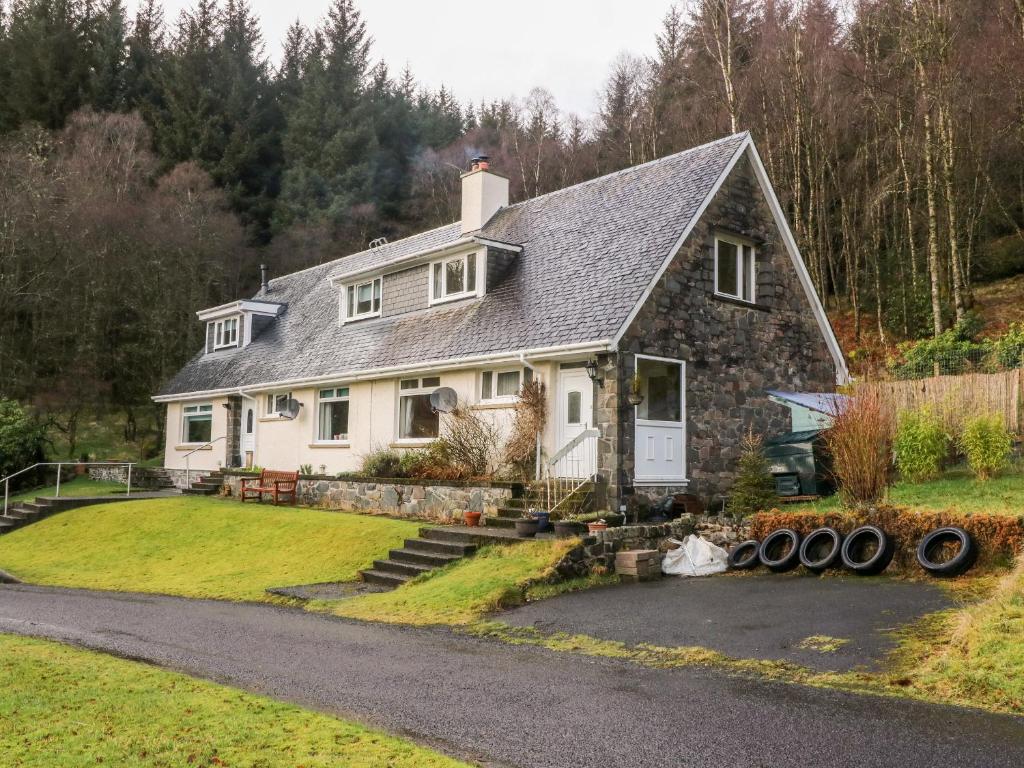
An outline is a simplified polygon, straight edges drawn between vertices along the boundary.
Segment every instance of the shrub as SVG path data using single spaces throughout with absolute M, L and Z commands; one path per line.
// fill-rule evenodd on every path
M 45 459 L 44 447 L 46 442 L 45 429 L 31 414 L 16 401 L 0 398 L 0 477 L 4 477 Z M 34 476 L 23 481 L 10 481 L 20 486 L 23 482 L 36 482 L 38 478 Z
M 387 449 L 375 449 L 363 457 L 361 469 L 362 474 L 373 477 L 388 478 L 400 478 L 405 476 L 402 472 L 402 455 L 395 451 Z
M 975 417 L 967 422 L 959 439 L 959 447 L 966 457 L 969 465 L 979 480 L 989 479 L 1008 466 L 1012 441 L 1001 417 L 997 413 Z
M 777 502 L 777 497 L 774 479 L 769 471 L 769 463 L 763 454 L 763 440 L 750 430 L 741 442 L 741 455 L 738 462 L 738 476 L 730 491 L 729 500 L 729 508 L 734 516 L 740 518 L 769 509 Z
M 915 411 L 904 411 L 899 418 L 893 445 L 896 466 L 901 476 L 908 481 L 916 483 L 935 477 L 940 471 L 942 462 L 948 454 L 949 446 L 949 437 L 945 434 L 940 421 L 928 406 Z
M 537 435 L 545 429 L 547 415 L 546 398 L 546 386 L 537 379 L 524 384 L 515 406 L 515 414 L 510 435 L 505 447 L 505 462 L 518 470 L 521 476 L 531 476 L 536 460 L 536 447 Z
M 833 424 L 825 434 L 825 439 L 832 456 L 834 473 L 844 503 L 854 506 L 872 504 L 883 498 L 891 480 L 891 446 L 893 429 L 891 412 L 879 392 L 874 389 L 865 389 L 848 398 L 843 409 L 834 416 Z
M 495 424 L 480 417 L 468 408 L 458 407 L 449 414 L 445 421 L 445 430 L 442 437 L 435 443 L 445 459 L 465 475 L 475 477 L 492 477 L 500 467 L 503 455 L 501 432 Z

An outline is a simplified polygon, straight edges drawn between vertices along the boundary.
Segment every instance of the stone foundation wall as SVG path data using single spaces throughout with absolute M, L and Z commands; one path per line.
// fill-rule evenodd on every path
M 315 476 L 300 476 L 297 495 L 299 503 L 329 509 L 379 514 L 442 523 L 461 523 L 464 511 L 477 511 L 491 516 L 513 496 L 513 485 L 450 485 L 430 484 L 408 480 L 354 480 Z M 242 478 L 250 475 L 226 473 L 224 484 L 230 496 L 238 496 Z
M 116 482 L 126 484 L 127 480 L 128 468 L 124 466 L 93 466 L 88 468 L 88 475 L 91 480 L 98 481 Z M 133 470 L 133 483 L 135 480 L 137 470 Z
M 737 525 L 728 520 L 715 517 L 698 517 L 691 515 L 683 515 L 678 519 L 664 524 L 632 525 L 611 528 L 590 534 L 582 538 L 580 544 L 568 552 L 554 569 L 561 578 L 575 578 L 598 572 L 613 573 L 615 569 L 615 556 L 617 552 L 628 550 L 653 549 L 664 553 L 673 548 L 668 539 L 681 539 L 695 532 L 716 545 L 727 549 L 734 544 L 749 537 L 749 525 Z

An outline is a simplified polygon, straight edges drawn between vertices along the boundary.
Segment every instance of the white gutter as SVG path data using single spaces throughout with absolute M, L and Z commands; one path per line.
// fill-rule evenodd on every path
M 358 371 L 337 373 L 321 376 L 272 381 L 246 387 L 249 392 L 256 392 L 306 385 L 312 386 L 329 383 L 366 381 L 392 377 L 396 375 L 441 370 L 456 370 L 475 367 L 483 363 L 517 362 L 526 357 L 545 359 L 567 355 L 614 351 L 610 340 L 596 341 L 529 349 L 518 352 L 501 352 L 456 359 L 444 359 L 383 368 L 367 369 Z M 150 400 L 160 403 L 202 399 L 240 393 L 239 386 L 219 389 L 168 395 L 153 396 Z
M 399 257 L 380 263 L 329 277 L 331 283 L 335 284 L 373 274 L 383 274 L 395 267 L 407 267 L 441 253 L 470 245 L 480 245 L 518 252 L 522 252 L 522 246 L 495 241 L 471 235 L 462 237 L 456 240 Z

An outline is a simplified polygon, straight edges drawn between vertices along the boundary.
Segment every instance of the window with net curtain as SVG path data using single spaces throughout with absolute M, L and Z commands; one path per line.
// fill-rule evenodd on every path
M 430 402 L 430 393 L 440 385 L 440 377 L 424 377 L 415 379 L 405 379 L 400 381 L 399 402 L 399 438 L 409 440 L 432 439 L 439 435 L 439 414 L 435 412 Z
M 348 441 L 349 403 L 349 388 L 341 388 L 321 390 L 319 394 L 318 435 L 318 441 L 325 442 Z

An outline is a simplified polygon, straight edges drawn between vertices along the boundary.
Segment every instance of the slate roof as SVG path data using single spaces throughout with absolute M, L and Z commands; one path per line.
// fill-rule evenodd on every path
M 257 298 L 285 303 L 288 309 L 247 347 L 194 357 L 165 386 L 159 395 L 175 395 L 338 375 L 433 361 L 450 361 L 481 355 L 609 340 L 616 334 L 736 152 L 748 136 L 742 133 L 500 209 L 478 234 L 483 237 L 524 247 L 501 284 L 481 298 L 385 318 L 338 325 L 338 296 L 329 276 L 366 268 L 461 238 L 459 222 L 270 281 L 270 292 Z

